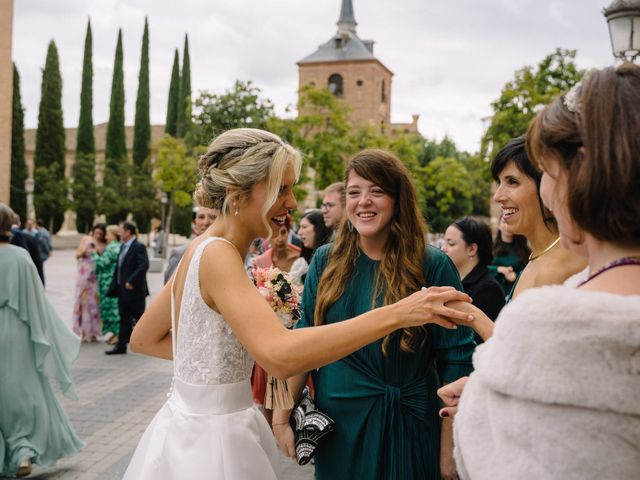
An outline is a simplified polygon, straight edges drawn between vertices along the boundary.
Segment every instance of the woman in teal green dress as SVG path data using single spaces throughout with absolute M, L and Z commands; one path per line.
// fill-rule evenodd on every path
M 71 364 L 79 352 L 80 340 L 63 322 L 47 299 L 35 266 L 25 249 L 8 244 L 14 212 L 8 207 L 0 202 L 0 301 L 0 476 L 25 476 L 31 472 L 31 464 L 50 465 L 60 458 L 78 451 L 85 444 L 78 437 L 57 398 L 50 383 L 54 379 L 64 395 L 76 399 L 73 380 L 70 372 Z
M 343 359 L 323 367 L 313 373 L 317 407 L 336 421 L 336 431 L 318 447 L 315 466 L 317 479 L 428 479 L 455 478 L 450 420 L 439 420 L 436 390 L 443 385 L 471 372 L 471 356 L 474 349 L 473 332 L 465 326 L 451 331 L 431 324 L 396 332 L 359 350 Z M 334 243 L 321 247 L 314 256 L 306 279 L 303 297 L 303 314 L 298 327 L 335 323 L 354 317 L 375 307 L 394 302 L 423 287 L 450 286 L 462 290 L 460 279 L 454 266 L 445 253 L 425 245 L 426 225 L 420 213 L 415 190 L 406 167 L 392 154 L 379 150 L 364 150 L 351 160 L 346 171 L 346 218 L 340 227 Z M 273 428 L 280 444 L 287 450 L 292 434 L 287 424 L 288 411 L 280 410 L 274 413 Z M 292 378 L 290 384 L 293 394 L 299 394 L 306 376 Z
M 119 333 L 119 320 L 118 299 L 114 297 L 108 297 L 106 293 L 110 286 L 117 264 L 121 244 L 119 241 L 119 233 L 117 225 L 109 225 L 106 229 L 106 236 L 107 244 L 106 248 L 102 254 L 94 253 L 93 256 L 95 266 L 95 270 L 98 278 L 100 316 L 103 324 L 103 333 L 107 334 L 110 333 L 114 335 L 109 343 L 114 343 Z

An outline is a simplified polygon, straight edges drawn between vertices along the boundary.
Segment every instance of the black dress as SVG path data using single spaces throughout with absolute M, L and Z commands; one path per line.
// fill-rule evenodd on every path
M 464 290 L 472 299 L 472 303 L 486 314 L 486 315 L 494 321 L 505 304 L 505 297 L 501 286 L 491 274 L 486 266 L 478 264 L 462 281 Z M 476 332 L 475 339 L 478 344 L 484 342 Z

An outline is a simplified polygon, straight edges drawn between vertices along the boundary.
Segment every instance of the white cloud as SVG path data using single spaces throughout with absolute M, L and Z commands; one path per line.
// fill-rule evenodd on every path
M 19 0 L 14 3 L 13 56 L 21 75 L 21 92 L 26 111 L 26 126 L 33 128 L 37 123 L 41 76 L 49 40 L 54 38 L 59 49 L 63 79 L 64 122 L 68 126 L 76 126 L 78 117 L 83 44 L 87 18 L 91 16 L 94 48 L 94 122 L 107 121 L 113 63 L 118 27 L 123 29 L 127 123 L 133 123 L 144 16 L 150 19 L 151 114 L 153 123 L 164 123 L 174 48 L 179 48 L 181 59 L 184 34 L 189 34 L 193 90 L 221 91 L 231 86 L 236 79 L 253 80 L 276 105 L 276 110 L 282 114 L 287 106 L 296 103 L 297 62 L 334 34 L 341 0 L 188 0 L 168 1 L 139 0 L 135 3 L 122 0 L 55 1 Z M 605 21 L 601 13 L 603 0 L 460 0 L 454 3 L 419 0 L 353 1 L 360 37 L 375 40 L 375 55 L 393 71 L 392 117 L 395 122 L 410 121 L 412 112 L 421 114 L 420 129 L 426 136 L 440 138 L 448 133 L 463 149 L 476 150 L 483 130 L 482 118 L 490 114 L 490 104 L 516 69 L 528 64 L 535 64 L 557 47 L 577 48 L 580 67 L 600 67 L 613 63 Z

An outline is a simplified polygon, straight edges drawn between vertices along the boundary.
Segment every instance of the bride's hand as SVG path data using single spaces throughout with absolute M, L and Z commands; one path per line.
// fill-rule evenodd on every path
M 456 310 L 466 313 L 473 316 L 473 320 L 450 318 L 454 323 L 472 328 L 481 338 L 485 341 L 492 336 L 494 328 L 494 322 L 481 310 L 473 304 L 466 302 L 455 301 L 447 303 L 447 306 Z
M 473 315 L 445 304 L 452 302 L 463 302 L 470 303 L 471 299 L 468 295 L 451 287 L 434 287 L 426 288 L 422 287 L 421 291 L 416 292 L 393 305 L 400 319 L 401 327 L 419 326 L 428 323 L 433 323 L 449 329 L 456 329 L 456 322 L 462 323 L 474 321 Z
M 294 435 L 293 431 L 291 427 L 288 422 L 286 423 L 281 423 L 272 425 L 273 432 L 277 441 L 278 445 L 285 455 L 295 460 L 296 458 Z

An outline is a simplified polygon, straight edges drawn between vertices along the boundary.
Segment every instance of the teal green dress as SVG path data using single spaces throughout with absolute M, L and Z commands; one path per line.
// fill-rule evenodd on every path
M 63 322 L 47 299 L 35 267 L 26 250 L 10 245 L 0 245 L 0 341 L 0 476 L 14 476 L 21 458 L 28 457 L 35 463 L 41 465 L 50 465 L 60 458 L 77 451 L 85 445 L 76 434 L 54 393 L 50 381 L 55 380 L 63 394 L 71 398 L 76 398 L 73 380 L 70 373 L 71 364 L 79 352 L 80 340 Z
M 490 272 L 498 282 L 506 295 L 510 296 L 512 290 L 515 285 L 516 281 L 510 282 L 497 270 L 499 266 L 511 266 L 517 275 L 523 270 L 527 263 L 528 262 L 522 262 L 516 253 L 515 249 L 509 243 L 509 247 L 504 255 L 494 256 L 492 261 L 488 268 Z
M 100 316 L 103 324 L 102 329 L 103 332 L 111 332 L 118 336 L 119 333 L 119 318 L 118 299 L 115 297 L 108 297 L 106 294 L 110 286 L 117 264 L 121 243 L 118 241 L 112 241 L 107 246 L 102 255 L 93 254 L 95 269 L 98 280 Z
M 410 480 L 439 479 L 439 453 L 441 420 L 438 415 L 440 405 L 435 391 L 444 382 L 450 382 L 468 374 L 472 371 L 471 357 L 475 347 L 472 330 L 464 327 L 449 330 L 428 323 L 425 342 L 413 354 L 402 351 L 399 346 L 399 335 L 395 334 L 384 357 L 379 340 L 338 361 L 316 370 L 313 375 L 317 407 L 335 420 L 337 428 L 318 449 L 315 466 L 316 478 L 322 480 L 361 479 Z M 361 253 L 344 293 L 328 311 L 326 323 L 332 323 L 351 318 L 370 310 L 379 263 Z M 332 244 L 317 249 L 307 275 L 303 296 L 303 313 L 297 328 L 312 326 L 318 282 L 326 266 Z M 445 253 L 428 246 L 424 267 L 427 286 L 453 286 L 462 291 L 459 274 Z M 382 305 L 382 295 L 376 303 Z

